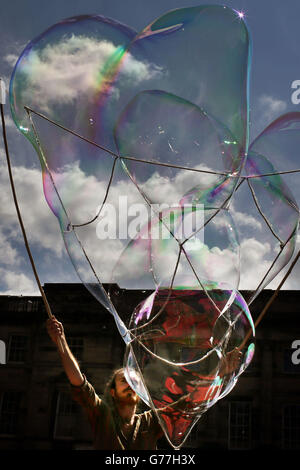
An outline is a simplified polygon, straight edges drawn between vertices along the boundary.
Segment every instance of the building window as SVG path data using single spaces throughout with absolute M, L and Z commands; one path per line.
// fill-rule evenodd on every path
M 10 338 L 9 342 L 8 355 L 8 362 L 25 362 L 27 358 L 28 344 L 28 337 L 24 335 L 11 335 Z
M 229 422 L 228 445 L 229 449 L 249 449 L 251 446 L 251 417 L 252 407 L 251 402 L 246 401 L 244 402 L 229 402 Z
M 2 394 L 0 401 L 0 434 L 11 435 L 15 435 L 17 432 L 18 421 L 19 415 L 19 407 L 21 400 L 22 396 L 22 392 L 16 391 L 7 391 Z
M 40 302 L 40 300 L 36 299 L 31 300 L 29 299 L 14 299 L 9 302 L 9 311 L 20 312 L 34 312 L 38 311 Z
M 69 337 L 68 340 L 68 344 L 73 354 L 78 361 L 81 361 L 83 357 L 83 351 L 84 347 L 83 338 L 81 337 Z
M 77 420 L 78 408 L 69 393 L 65 392 L 59 392 L 57 400 L 55 421 L 54 432 L 54 438 L 59 439 L 69 439 L 74 437 L 74 432 Z
M 39 309 L 40 301 L 38 300 L 28 300 L 27 303 L 27 311 L 30 312 L 37 312 Z
M 283 409 L 283 449 L 295 449 L 300 450 L 300 404 L 292 404 L 290 405 L 285 405 Z

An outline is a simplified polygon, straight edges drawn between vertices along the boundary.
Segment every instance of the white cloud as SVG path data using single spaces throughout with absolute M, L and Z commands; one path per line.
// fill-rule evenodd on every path
M 8 53 L 3 58 L 4 61 L 8 64 L 13 67 L 17 61 L 18 59 L 18 54 Z
M 82 36 L 73 35 L 69 38 L 64 38 L 55 44 L 49 44 L 39 51 L 32 50 L 23 65 L 22 72 L 27 74 L 27 91 L 23 89 L 23 101 L 33 104 L 33 100 L 39 110 L 48 111 L 53 103 L 63 105 L 71 103 L 80 96 L 87 96 L 90 92 L 97 93 L 102 79 L 101 70 L 118 50 L 115 45 L 108 41 Z M 160 69 L 149 63 L 140 61 L 128 54 L 124 61 L 121 73 L 124 79 L 136 84 L 143 80 L 149 79 L 161 73 Z M 119 91 L 115 91 L 117 98 Z M 102 89 L 105 84 L 101 83 Z M 115 92 L 110 89 L 110 93 Z
M 11 129 L 16 130 L 16 126 L 12 118 L 8 115 L 5 118 L 5 122 L 6 128 L 10 128 Z
M 270 266 L 271 262 L 270 260 L 271 248 L 270 244 L 260 242 L 254 238 L 249 238 L 242 241 L 240 246 L 241 254 L 241 278 L 240 289 L 256 289 Z
M 51 255 L 59 264 L 65 251 L 59 228 L 54 215 L 50 212 L 45 200 L 42 187 L 41 172 L 35 169 L 15 167 L 13 171 L 21 208 L 30 243 L 34 248 L 38 248 L 44 261 Z M 7 174 L 7 169 L 0 165 L 0 182 L 1 186 L 0 201 L 2 212 L 0 236 L 1 264 L 2 279 L 6 289 L 4 293 L 12 292 L 17 293 L 33 292 L 36 288 L 30 278 L 19 272 L 22 261 L 20 247 L 23 242 L 12 200 Z M 96 235 L 96 226 L 102 222 L 98 219 L 91 225 L 77 231 L 102 282 L 108 282 L 113 268 L 124 248 L 125 242 L 118 240 L 99 240 Z M 86 176 L 77 163 L 72 167 L 65 167 L 63 177 L 66 185 L 70 190 L 70 197 L 74 208 L 79 210 L 84 201 L 84 208 L 90 211 L 88 215 L 94 215 L 107 186 L 92 175 Z M 269 266 L 272 255 L 270 245 L 260 242 L 254 238 L 248 238 L 241 242 L 242 263 L 241 289 L 255 289 Z M 165 197 L 171 198 L 171 202 L 179 201 L 184 191 L 194 185 L 203 176 L 193 172 L 177 172 L 173 179 L 163 178 L 155 172 L 151 175 L 154 194 L 160 191 L 163 203 Z M 224 249 L 217 248 L 207 255 L 206 267 L 211 265 L 214 277 L 227 281 L 236 277 L 235 267 L 237 259 Z M 117 205 L 120 195 L 129 194 L 128 205 L 141 202 L 142 198 L 130 180 L 126 176 L 113 182 L 109 195 L 108 202 Z M 121 272 L 124 277 L 141 279 L 142 267 L 140 253 L 131 258 L 128 265 L 121 266 Z M 238 223 L 260 230 L 260 224 L 249 215 L 233 210 Z M 164 264 L 169 261 L 166 253 L 155 267 L 165 274 L 167 279 L 172 275 Z M 83 277 L 88 279 L 88 265 L 79 261 L 79 267 L 83 269 Z M 170 253 L 173 266 L 176 261 L 175 244 Z M 181 263 L 179 267 L 177 281 L 187 267 Z M 74 256 L 80 258 L 81 252 L 77 251 Z M 204 275 L 209 278 L 209 271 L 204 271 Z M 53 272 L 49 272 L 49 278 L 53 279 Z M 196 264 L 196 269 L 200 270 L 202 266 Z M 83 211 L 81 221 L 85 221 Z M 148 277 L 151 283 L 151 272 Z M 195 280 L 194 274 L 190 279 Z M 55 264 L 52 260 L 52 269 Z
M 23 273 L 17 273 L 11 270 L 7 271 L 0 269 L 0 272 L 2 280 L 7 288 L 1 291 L 1 295 L 20 295 L 21 292 L 23 296 L 24 295 L 39 295 L 39 290 L 35 282 L 31 281 L 33 280 Z
M 230 212 L 238 228 L 241 229 L 242 227 L 249 228 L 261 231 L 262 229 L 262 225 L 260 221 L 256 218 L 249 214 L 248 213 L 239 211 L 234 208 L 234 204 L 231 204 Z
M 41 174 L 40 170 L 19 167 L 12 168 L 19 205 L 29 244 L 40 277 L 46 281 L 50 279 L 56 280 L 65 278 L 68 283 L 68 273 L 64 272 L 63 262 L 65 251 L 64 245 L 56 219 L 47 206 L 43 192 Z M 0 183 L 1 187 L 0 196 L 1 215 L 0 236 L 0 260 L 1 294 L 29 295 L 38 293 L 36 282 L 32 280 L 33 276 L 17 216 L 16 209 L 14 204 L 6 166 L 0 164 Z
M 104 232 L 104 229 L 100 230 L 102 225 L 107 223 L 108 217 L 106 216 L 103 220 L 101 216 L 92 224 L 75 230 L 86 251 L 96 271 L 103 282 L 110 282 L 113 268 L 129 240 L 115 240 L 109 239 L 105 240 L 101 240 L 97 237 L 97 233 Z M 138 191 L 135 186 L 127 176 L 123 173 L 123 179 L 118 179 L 112 183 L 106 204 L 110 204 L 117 209 L 113 212 L 123 224 L 126 228 L 128 222 L 132 221 L 132 217 L 126 220 L 129 209 L 135 204 L 145 204 L 150 214 L 150 209 Z M 64 179 L 69 179 L 69 184 L 74 194 L 73 207 L 79 209 L 82 204 L 91 211 L 96 211 L 98 204 L 95 206 L 95 194 L 98 195 L 97 203 L 101 203 L 101 195 L 104 196 L 106 186 L 104 182 L 98 181 L 92 176 L 86 177 L 79 167 L 75 167 L 73 175 L 65 176 Z M 168 178 L 164 178 L 164 188 L 161 187 L 161 178 L 155 172 L 150 178 L 146 184 L 149 190 L 154 180 L 155 182 L 154 187 L 151 187 L 154 195 L 160 194 L 161 202 L 165 202 L 165 196 L 171 197 L 171 203 L 179 202 L 182 188 L 175 181 Z M 126 258 L 126 265 L 120 265 L 119 273 L 123 279 L 140 278 L 143 273 L 142 260 L 144 255 L 145 266 L 147 263 L 147 252 L 143 254 L 139 253 L 139 247 L 148 244 L 143 242 L 138 244 L 137 249 L 130 252 L 130 257 Z M 74 257 L 83 277 L 88 276 L 89 267 L 84 258 L 81 258 L 81 253 L 76 248 L 74 251 Z M 127 207 L 119 207 L 120 198 L 127 195 Z M 194 178 L 190 171 L 190 178 Z
M 2 227 L 1 226 L 0 233 L 0 252 L 2 255 L 1 260 L 1 264 L 3 264 L 9 266 L 19 266 L 20 262 L 18 251 L 15 247 L 12 246 L 11 241 L 10 239 L 9 241 L 9 236 L 5 235 L 2 231 Z
M 49 209 L 46 204 L 43 192 L 41 174 L 37 169 L 27 169 L 23 167 L 16 167 L 14 170 L 14 180 L 23 219 L 25 225 L 28 229 L 30 234 L 30 240 L 42 248 L 49 249 L 59 256 L 63 246 L 59 243 L 53 241 L 57 230 L 53 230 L 53 225 L 49 224 Z M 14 218 L 14 224 L 18 223 L 15 208 L 12 202 L 10 190 L 7 182 L 6 184 L 8 189 L 7 194 L 10 199 L 9 203 L 6 196 L 6 202 L 5 211 L 10 224 Z
M 100 217 L 92 224 L 75 230 L 102 282 L 110 282 L 113 268 L 128 241 L 112 240 L 100 240 L 97 236 L 97 226 L 100 234 L 101 223 L 107 223 L 107 215 L 104 220 Z M 236 286 L 237 274 L 238 254 L 232 249 L 216 247 L 212 251 L 207 248 L 202 251 L 202 256 L 191 254 L 191 258 L 200 276 L 210 280 L 226 280 L 233 279 L 232 283 Z M 155 171 L 143 185 L 154 198 L 158 195 L 161 203 L 175 204 L 179 202 L 184 192 L 201 181 L 203 174 L 188 172 L 176 172 L 173 178 L 163 177 Z M 73 207 L 79 209 L 82 204 L 92 212 L 95 208 L 95 193 L 99 196 L 98 203 L 105 192 L 105 184 L 92 176 L 86 177 L 79 167 L 75 165 L 73 173 L 65 174 L 63 179 L 68 181 L 73 193 Z M 130 251 L 126 258 L 126 264 L 121 265 L 119 271 L 120 277 L 128 281 L 135 279 L 139 283 L 146 272 L 145 282 L 154 283 L 149 270 L 150 266 L 147 260 L 147 243 L 138 242 L 136 249 Z M 133 204 L 145 202 L 129 179 L 124 175 L 123 179 L 118 179 L 112 183 L 107 202 L 118 209 L 114 212 L 119 218 L 118 204 L 121 196 L 127 195 L 128 208 Z M 158 278 L 171 278 L 170 267 L 176 265 L 176 255 L 178 247 L 176 243 L 168 242 L 168 253 L 161 252 L 158 243 L 154 248 L 160 259 L 156 258 L 155 262 Z M 81 252 L 76 248 L 74 252 L 74 257 L 82 276 L 88 278 L 89 267 L 85 259 L 81 257 Z M 238 213 L 238 217 L 242 220 L 244 225 L 248 226 L 251 224 L 256 228 L 261 225 L 246 214 Z M 221 215 L 212 221 L 223 228 L 227 227 L 228 220 L 221 216 Z M 190 273 L 192 268 L 185 266 L 181 263 L 178 269 L 177 280 L 186 268 Z M 121 212 L 121 217 L 123 221 L 127 213 Z M 144 247 L 145 251 L 144 256 L 139 249 Z M 201 268 L 201 258 L 206 263 Z M 197 282 L 195 277 L 192 273 L 193 283 Z
M 56 240 L 58 232 L 56 223 L 49 224 L 49 217 L 50 213 L 45 201 L 42 188 L 42 183 L 41 174 L 39 170 L 20 167 L 16 167 L 12 169 L 17 196 L 21 213 L 29 241 L 38 247 L 52 251 L 56 256 L 60 256 L 62 252 L 62 244 L 60 240 Z M 23 243 L 21 232 L 18 221 L 15 207 L 13 202 L 12 193 L 8 177 L 8 173 L 6 167 L 0 165 L 0 178 L 1 190 L 0 194 L 1 216 L 1 227 L 2 233 L 10 233 L 10 237 L 2 238 L 2 243 L 6 244 L 6 248 L 2 253 L 6 260 L 9 264 L 9 259 L 15 252 L 15 248 L 12 248 L 12 242 Z
M 281 114 L 285 112 L 287 108 L 287 103 L 281 100 L 270 95 L 263 95 L 259 98 L 258 105 L 259 105 L 260 117 L 261 122 L 264 123 L 265 127 L 269 124 Z

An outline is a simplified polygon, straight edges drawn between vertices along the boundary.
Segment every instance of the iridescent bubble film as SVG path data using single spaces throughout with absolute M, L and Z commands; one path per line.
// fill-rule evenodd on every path
M 299 215 L 296 199 L 291 192 L 280 167 L 287 154 L 298 145 L 299 112 L 277 118 L 249 147 L 249 83 L 251 52 L 251 39 L 245 22 L 239 13 L 225 6 L 211 5 L 173 10 L 156 19 L 139 32 L 115 20 L 98 15 L 84 15 L 64 20 L 52 26 L 28 44 L 19 58 L 11 79 L 10 98 L 12 115 L 18 128 L 33 145 L 41 162 L 45 198 L 58 220 L 67 251 L 81 281 L 114 318 L 118 329 L 126 344 L 125 365 L 127 380 L 145 402 L 154 410 L 171 445 L 179 449 L 199 417 L 221 398 L 228 394 L 251 361 L 254 353 L 254 327 L 248 307 L 239 290 L 243 284 L 244 267 L 249 268 L 249 245 L 263 247 L 268 254 L 268 261 L 251 277 L 252 300 L 289 263 L 294 251 Z M 138 292 L 139 305 L 131 306 L 120 301 L 124 289 Z
M 251 301 L 267 286 L 288 263 L 292 258 L 295 248 L 299 223 L 299 209 L 297 204 L 297 186 L 292 171 L 296 170 L 292 165 L 292 158 L 298 153 L 299 145 L 299 133 L 300 113 L 295 112 L 281 116 L 270 124 L 250 145 L 244 169 L 244 179 L 235 199 L 235 208 L 247 207 L 247 216 L 252 219 L 252 225 L 255 229 L 254 233 L 248 228 L 248 240 L 255 237 L 257 251 L 262 250 L 266 251 L 264 266 L 257 272 L 250 287 L 253 291 Z M 243 185 L 247 186 L 248 192 L 244 191 Z M 296 191 L 295 196 L 292 192 L 291 188 Z
M 238 377 L 249 361 L 249 352 L 253 347 L 254 326 L 245 301 L 237 291 L 228 291 L 222 285 L 223 289 L 214 289 L 210 291 L 211 300 L 206 296 L 205 291 L 196 289 L 167 290 L 158 290 L 136 307 L 132 316 L 130 326 L 135 337 L 127 348 L 125 362 L 126 374 L 129 381 L 139 394 L 155 411 L 169 441 L 175 448 L 182 445 L 191 428 L 203 414 L 230 390 Z

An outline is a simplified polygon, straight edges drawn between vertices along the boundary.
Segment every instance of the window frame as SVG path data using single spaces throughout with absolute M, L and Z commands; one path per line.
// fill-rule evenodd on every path
M 54 422 L 53 431 L 53 440 L 73 440 L 75 437 L 71 431 L 71 435 L 65 434 L 59 428 L 63 429 L 66 425 L 64 422 L 64 417 L 67 416 L 66 420 L 67 422 L 68 417 L 72 417 L 71 426 L 70 430 L 73 431 L 77 424 L 78 416 L 78 408 L 76 404 L 70 394 L 65 390 L 58 390 L 57 392 L 55 408 Z M 63 414 L 61 408 L 62 396 L 64 400 L 67 399 L 64 405 L 70 406 L 71 413 Z M 70 423 L 67 423 L 67 426 L 70 426 Z
M 0 436 L 5 437 L 15 437 L 18 433 L 19 419 L 20 407 L 21 399 L 22 401 L 23 392 L 19 390 L 4 390 L 0 396 Z M 15 394 L 16 398 L 15 402 L 16 404 L 15 408 L 11 411 L 8 409 L 3 411 L 4 402 L 5 404 L 5 398 L 10 394 Z M 3 419 L 4 413 L 8 416 L 14 421 L 12 424 L 13 432 L 8 432 L 10 431 L 4 432 L 1 428 L 1 424 L 5 423 L 5 419 Z
M 29 344 L 30 338 L 28 334 L 20 333 L 14 333 L 10 334 L 9 339 L 7 351 L 7 364 L 22 364 L 26 362 L 27 362 L 28 358 Z M 14 354 L 15 354 L 19 355 L 20 351 L 23 353 L 21 359 L 11 358 L 13 342 L 14 341 L 12 340 L 18 338 L 24 338 L 25 340 L 25 345 L 23 348 L 19 347 L 19 348 L 14 345 Z
M 229 402 L 228 413 L 228 449 L 233 450 L 248 450 L 252 448 L 252 400 L 235 400 Z M 245 441 L 246 445 L 236 445 L 240 432 L 243 428 L 247 430 L 248 435 L 248 439 Z M 234 406 L 247 406 L 248 410 L 242 413 L 238 413 L 238 409 L 235 411 L 236 415 L 236 421 L 235 425 L 232 421 L 233 419 Z M 233 438 L 233 429 L 237 430 Z M 246 420 L 244 419 L 246 415 Z
M 282 439 L 281 446 L 282 444 L 282 449 L 287 450 L 300 450 L 300 403 L 285 403 L 282 408 Z M 298 425 L 296 426 L 286 425 L 285 422 L 286 417 L 285 414 L 287 409 L 291 409 L 290 410 L 288 418 L 292 418 L 296 416 L 298 420 Z M 298 435 L 296 442 L 299 444 L 294 447 L 290 445 L 288 447 L 285 442 L 288 440 L 289 443 L 294 442 L 291 438 L 294 428 L 296 428 Z M 286 434 L 285 434 L 288 429 L 288 436 L 286 439 Z

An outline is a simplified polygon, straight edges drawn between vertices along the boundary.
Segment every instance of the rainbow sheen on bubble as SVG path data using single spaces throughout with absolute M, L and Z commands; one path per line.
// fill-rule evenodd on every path
M 158 290 L 136 308 L 131 318 L 130 327 L 135 337 L 127 348 L 125 362 L 126 378 L 139 394 L 155 411 L 167 438 L 173 447 L 179 447 L 185 440 L 190 430 L 202 415 L 221 398 L 229 392 L 239 376 L 249 364 L 249 349 L 253 352 L 254 326 L 246 302 L 237 291 L 227 291 L 222 285 L 223 289 L 213 289 L 210 293 L 213 303 L 208 299 L 204 291 L 195 289 L 191 290 L 184 289 L 176 290 Z M 233 359 L 236 352 L 239 347 L 240 355 Z
M 141 92 L 130 102 L 121 115 L 115 128 L 115 139 L 120 155 L 125 157 L 129 155 L 140 159 L 145 157 L 154 163 L 145 166 L 142 161 L 124 160 L 124 165 L 131 179 L 139 188 L 145 199 L 153 204 L 166 203 L 172 204 L 180 198 L 183 204 L 203 203 L 207 209 L 210 205 L 213 209 L 221 208 L 230 198 L 238 182 L 237 176 L 240 172 L 243 162 L 241 155 L 242 150 L 232 134 L 204 110 L 185 100 L 169 93 L 158 90 Z M 179 194 L 170 191 L 170 183 L 172 188 L 179 190 Z M 202 170 L 202 173 L 190 170 Z
M 155 290 L 162 287 L 170 289 L 186 288 L 198 285 L 197 289 L 209 290 L 223 283 L 225 278 L 228 286 L 238 289 L 240 274 L 239 266 L 240 256 L 238 233 L 229 211 L 221 210 L 216 214 L 215 210 L 205 209 L 203 205 L 191 206 L 183 206 L 179 205 L 157 212 L 153 210 L 147 222 L 136 237 L 127 245 L 114 268 L 112 278 L 112 282 L 126 289 L 151 289 Z
M 274 120 L 250 145 L 244 171 L 248 188 L 247 198 L 240 192 L 241 197 L 239 203 L 247 206 L 249 215 L 256 221 L 257 227 L 255 231 L 255 236 L 257 243 L 257 248 L 268 247 L 263 276 L 256 276 L 255 282 L 251 287 L 253 291 L 251 302 L 255 299 L 262 289 L 268 285 L 288 263 L 291 259 L 295 250 L 299 220 L 299 210 L 295 196 L 290 189 L 294 189 L 293 175 L 280 174 L 280 172 L 292 170 L 291 159 L 298 151 L 300 141 L 299 134 L 300 113 L 289 113 Z M 252 199 L 252 210 L 250 199 Z

